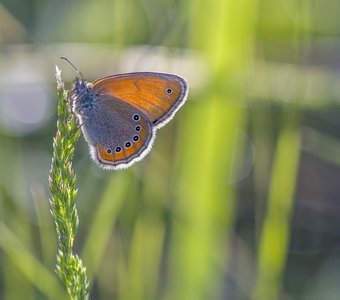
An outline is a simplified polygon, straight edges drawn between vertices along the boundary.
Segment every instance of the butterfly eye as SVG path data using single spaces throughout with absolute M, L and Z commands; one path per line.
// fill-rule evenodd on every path
M 126 148 L 128 148 L 132 145 L 131 144 L 130 142 L 126 142 L 125 145 Z
M 138 121 L 140 120 L 140 116 L 138 114 L 134 114 L 133 116 L 133 120 Z
M 167 88 L 166 92 L 168 93 L 166 94 L 170 94 L 174 91 L 170 88 Z
M 138 135 L 134 135 L 136 136 L 133 136 L 133 141 L 135 141 L 135 142 L 139 140 L 139 136 Z
M 121 147 L 117 146 L 119 147 L 116 147 L 116 150 L 115 148 L 116 152 L 121 152 Z
M 136 131 L 140 131 L 141 130 L 141 126 L 139 125 L 138 124 L 135 128 Z
M 109 154 L 113 153 L 112 152 L 112 150 L 111 149 L 107 149 L 106 153 L 107 152 Z

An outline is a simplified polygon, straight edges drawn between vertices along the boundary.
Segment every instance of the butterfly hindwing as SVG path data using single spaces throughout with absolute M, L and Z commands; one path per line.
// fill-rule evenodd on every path
M 84 118 L 82 129 L 85 137 L 89 144 L 92 158 L 103 168 L 114 169 L 124 168 L 129 166 L 133 163 L 143 158 L 151 148 L 154 137 L 154 131 L 152 127 L 152 123 L 140 112 L 136 108 L 110 96 L 105 96 L 100 98 L 100 105 L 96 105 L 90 114 Z

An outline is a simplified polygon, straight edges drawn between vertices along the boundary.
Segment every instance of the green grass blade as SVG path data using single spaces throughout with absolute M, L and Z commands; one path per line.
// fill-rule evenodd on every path
M 300 148 L 300 133 L 297 124 L 298 113 L 295 111 L 289 113 L 284 119 L 279 137 L 275 154 L 270 187 L 268 207 L 265 217 L 259 245 L 257 282 L 254 289 L 253 300 L 260 300 L 269 299 L 271 300 L 278 299 L 281 291 L 281 285 L 286 259 L 289 240 L 290 222 L 294 196 Z
M 120 208 L 130 186 L 131 178 L 124 172 L 120 173 L 115 173 L 108 182 L 106 189 L 101 198 L 101 201 L 95 214 L 92 222 L 90 226 L 90 230 L 87 237 L 86 242 L 82 251 L 82 256 L 88 267 L 88 273 L 91 277 L 95 277 L 103 260 L 106 248 L 112 236 L 113 227 L 117 220 L 117 217 L 120 211 Z
M 20 241 L 4 223 L 0 223 L 0 247 L 9 258 L 10 260 L 25 277 L 38 289 L 44 294 L 52 299 L 64 299 L 66 295 L 63 293 L 61 285 L 57 280 L 55 276 L 36 258 L 32 255 L 31 251 L 24 246 Z

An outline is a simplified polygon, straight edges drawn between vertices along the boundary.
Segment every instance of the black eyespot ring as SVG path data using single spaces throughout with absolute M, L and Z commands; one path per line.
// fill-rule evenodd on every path
M 168 93 L 166 94 L 170 94 L 174 91 L 170 88 L 167 88 L 166 92 Z
M 132 145 L 131 144 L 130 142 L 126 142 L 125 145 L 126 148 L 128 148 Z
M 113 153 L 112 152 L 112 150 L 111 149 L 107 149 L 106 153 L 107 152 L 109 154 Z
M 140 131 L 141 130 L 141 126 L 139 125 L 138 124 L 135 128 L 136 131 Z
M 121 150 L 121 147 L 117 146 L 119 147 L 116 147 L 115 151 L 116 149 L 116 152 L 121 152 L 122 148 Z
M 140 120 L 140 116 L 138 114 L 134 114 L 133 116 L 133 120 L 138 121 Z
M 135 142 L 139 140 L 139 136 L 138 135 L 134 135 L 136 136 L 133 136 L 133 141 L 135 141 Z

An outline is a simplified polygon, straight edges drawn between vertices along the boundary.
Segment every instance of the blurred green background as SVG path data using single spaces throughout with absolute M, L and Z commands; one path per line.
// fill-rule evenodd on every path
M 83 137 L 78 144 L 74 163 L 79 191 L 77 201 L 80 223 L 76 241 L 76 251 L 84 261 L 90 280 L 90 299 L 180 299 L 251 299 L 256 300 L 339 299 L 340 291 L 340 80 L 340 2 L 336 0 L 208 0 L 139 0 L 31 1 L 8 0 L 0 2 L 0 299 L 67 299 L 64 289 L 54 271 L 56 260 L 56 234 L 49 206 L 48 177 L 52 151 L 52 139 L 56 130 L 56 101 L 55 64 L 60 67 L 68 88 L 76 72 L 58 57 L 65 56 L 81 69 L 88 80 L 115 73 L 134 71 L 159 71 L 179 74 L 187 79 L 190 87 L 189 98 L 172 122 L 160 130 L 152 151 L 145 159 L 126 170 L 114 172 L 101 170 L 91 162 Z

